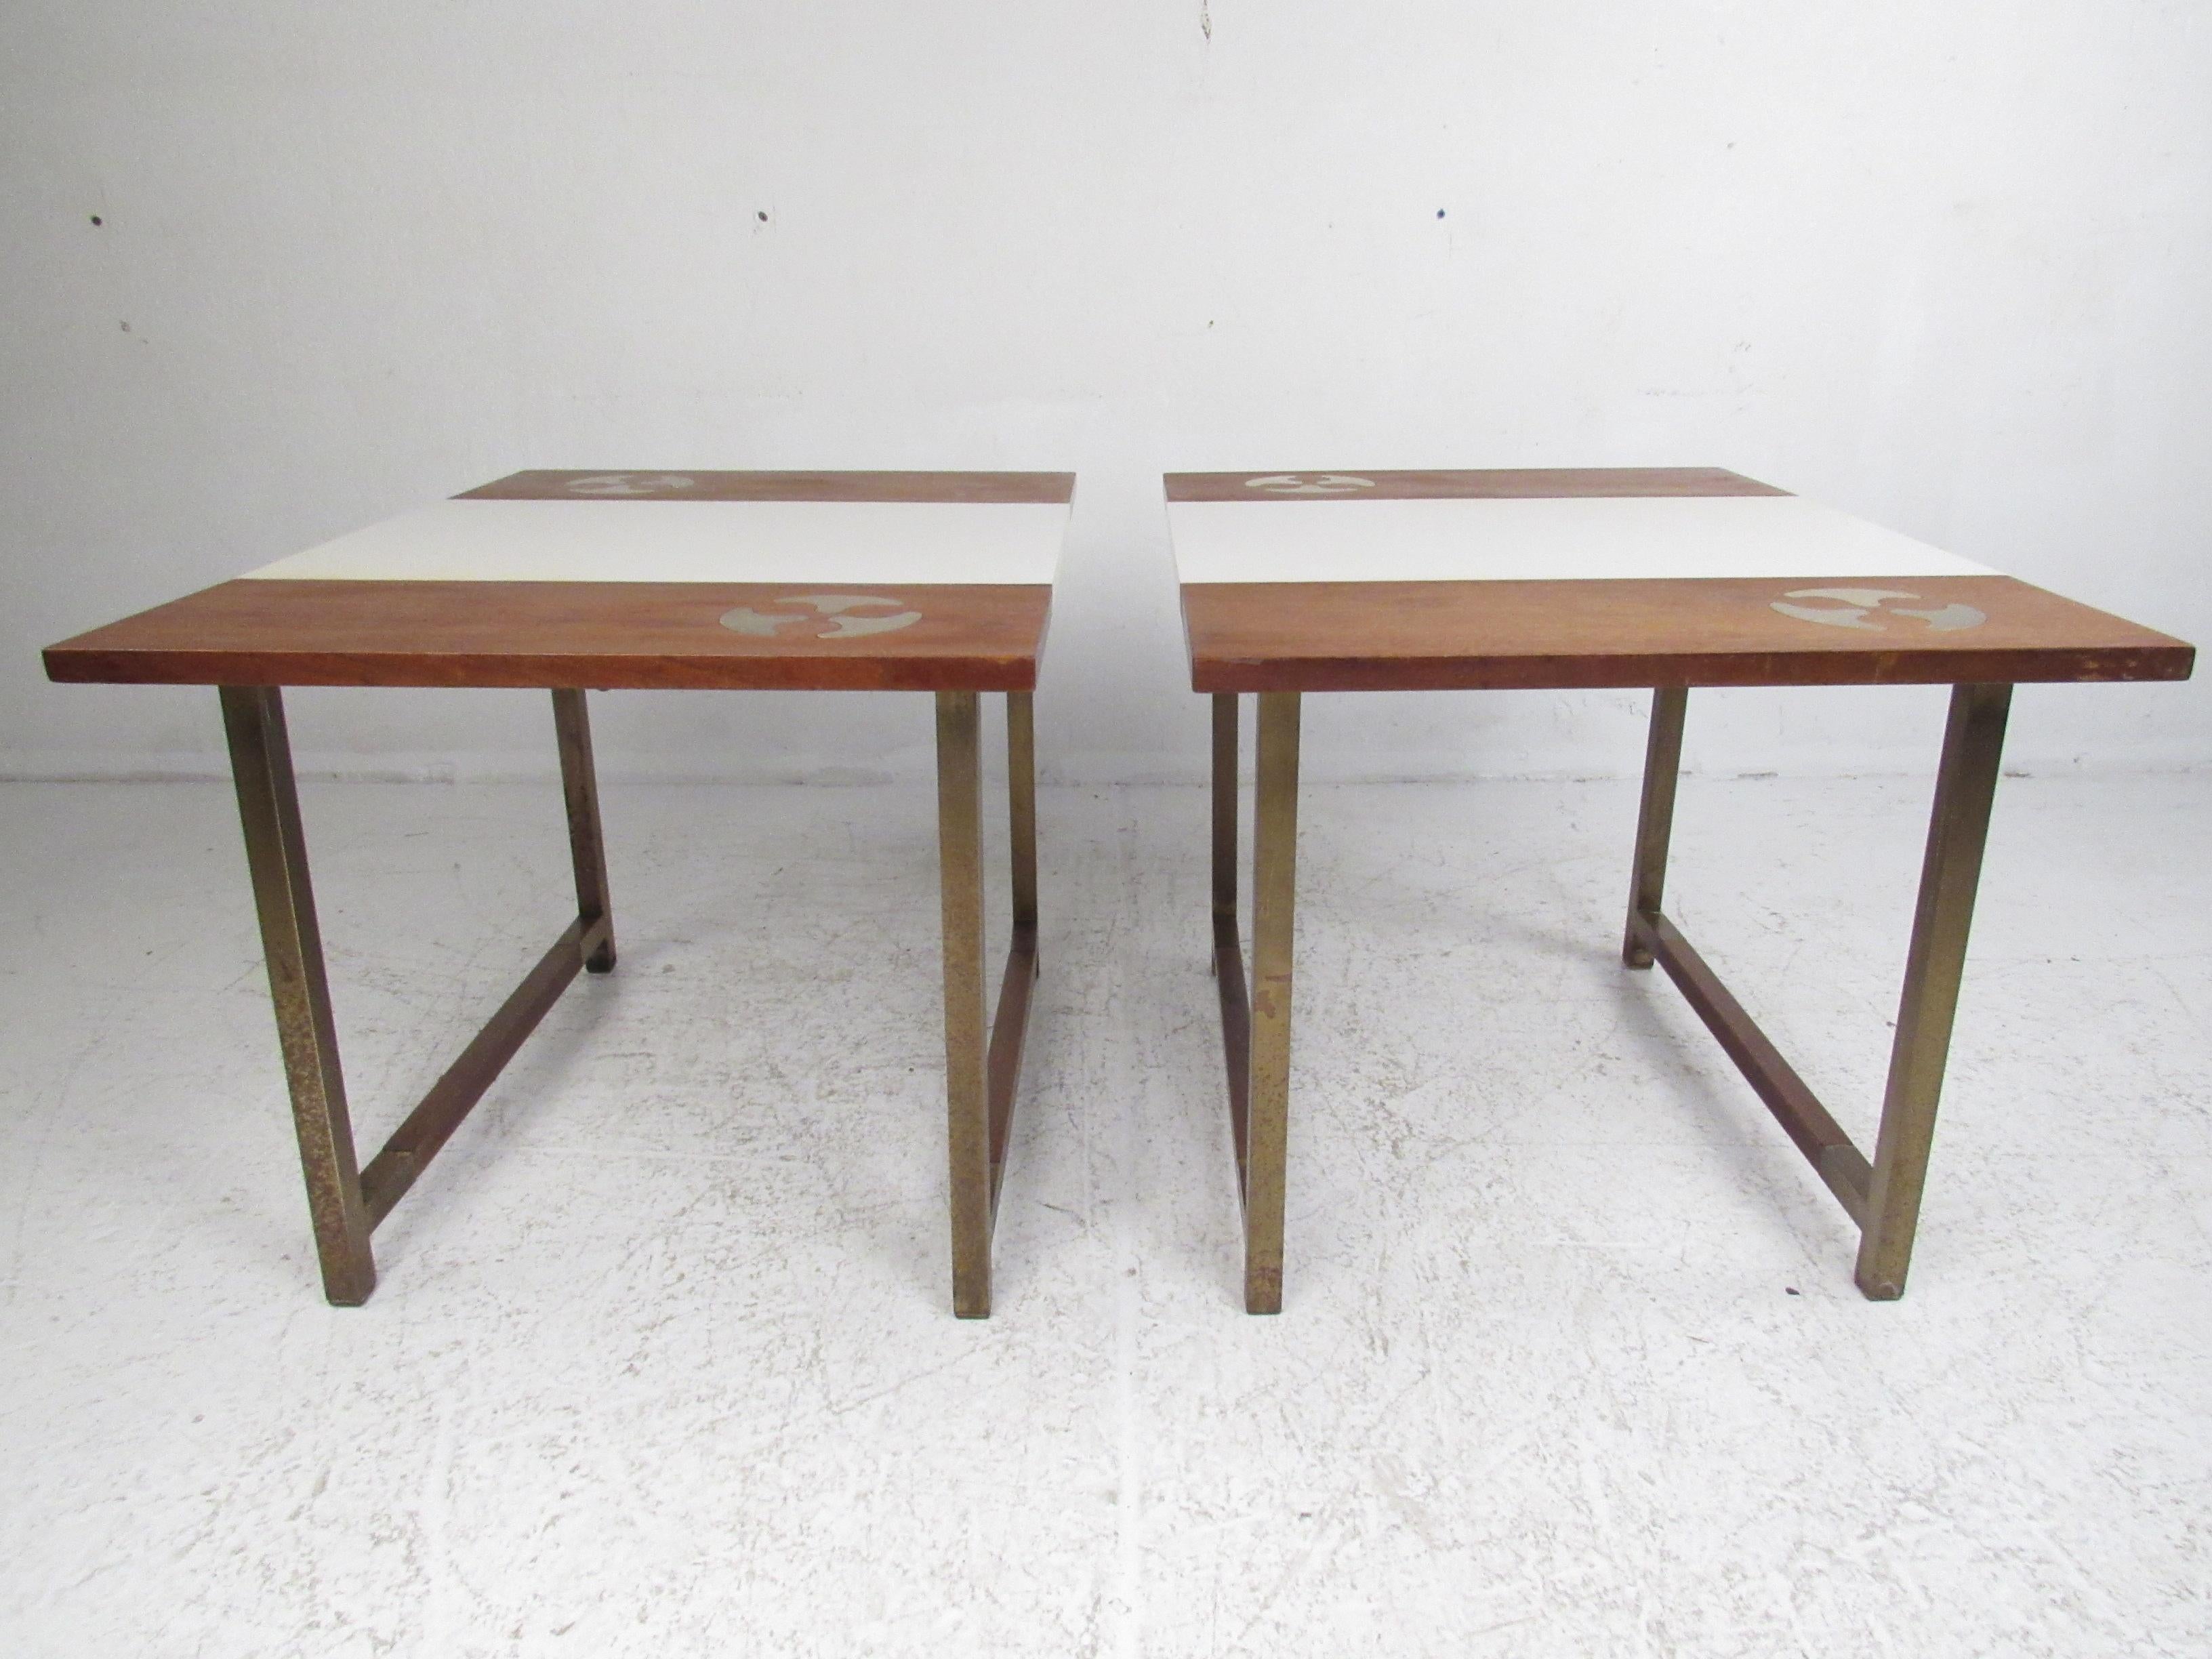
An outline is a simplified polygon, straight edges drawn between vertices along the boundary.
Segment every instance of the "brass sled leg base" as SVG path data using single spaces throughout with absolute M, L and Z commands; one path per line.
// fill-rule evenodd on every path
M 979 696 L 973 692 L 939 692 L 937 697 L 937 739 L 953 1301 L 957 1316 L 986 1318 L 991 1311 L 991 1247 L 1035 985 L 1039 977 L 1033 695 L 1007 693 L 1010 840 L 1012 872 L 1012 935 L 994 1014 L 986 1024 L 986 1004 Z
M 1217 693 L 1212 702 L 1212 848 L 1213 964 L 1221 1013 L 1231 1132 L 1243 1212 L 1245 1250 L 1244 1299 L 1248 1314 L 1279 1314 L 1282 1306 L 1300 705 L 1299 693 L 1260 693 L 1254 861 L 1254 932 L 1251 984 L 1249 994 L 1237 917 L 1238 764 L 1237 697 Z
M 1686 695 L 1681 689 L 1661 689 L 1655 698 L 1624 957 L 1631 968 L 1658 964 L 1666 971 L 1863 1233 L 1855 1279 L 1869 1299 L 1893 1300 L 1902 1296 L 1914 1242 L 2012 690 L 2006 684 L 1963 684 L 1954 687 L 1875 1157 L 1870 1161 L 1854 1144 L 1661 908 Z
M 360 1305 L 368 1298 L 377 1278 L 369 1236 L 413 1184 L 579 970 L 608 971 L 616 959 L 583 692 L 553 692 L 577 884 L 579 915 L 363 1170 L 357 1164 L 307 864 L 281 691 L 273 687 L 222 687 L 221 698 L 271 991 L 326 1298 L 334 1305 Z

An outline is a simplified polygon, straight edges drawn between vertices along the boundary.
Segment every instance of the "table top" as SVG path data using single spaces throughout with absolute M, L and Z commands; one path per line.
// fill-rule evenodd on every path
M 1206 691 L 1629 687 L 2182 679 L 2191 672 L 2193 647 L 1847 514 L 1717 468 L 1169 474 L 1164 482 L 1195 690 Z
M 219 684 L 1026 690 L 1033 689 L 1075 482 L 1066 473 L 526 471 L 372 526 L 206 590 L 48 647 L 45 665 L 56 681 Z

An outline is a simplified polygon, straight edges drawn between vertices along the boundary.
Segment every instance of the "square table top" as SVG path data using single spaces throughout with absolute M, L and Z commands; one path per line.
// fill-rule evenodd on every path
M 2133 680 L 2187 678 L 2192 647 L 1835 510 L 1717 468 L 1169 474 L 1164 482 L 1194 690 L 1205 692 Z
M 44 662 L 55 681 L 214 684 L 1024 690 L 1033 689 L 1075 482 L 1067 473 L 525 471 L 357 531 L 222 584 L 48 647 Z

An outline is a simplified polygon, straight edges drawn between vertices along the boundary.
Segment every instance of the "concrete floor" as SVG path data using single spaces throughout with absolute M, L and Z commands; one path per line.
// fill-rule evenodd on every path
M 0 1645 L 8 1655 L 1696 1655 L 2204 1654 L 2212 1631 L 2212 776 L 2008 781 L 2002 793 L 1920 1249 L 1906 1300 L 1875 1307 L 1852 1289 L 1850 1227 L 1664 980 L 1616 965 L 1634 791 L 1623 783 L 1313 787 L 1305 801 L 1286 1312 L 1244 1317 L 1205 918 L 1205 797 L 1188 788 L 1046 792 L 1046 975 L 998 1241 L 997 1316 L 964 1324 L 948 1315 L 931 796 L 908 788 L 609 788 L 620 972 L 574 988 L 377 1240 L 382 1285 L 362 1310 L 319 1299 L 231 800 L 217 785 L 0 788 L 8 1049 L 0 1121 Z M 322 785 L 304 793 L 357 1126 L 385 1133 L 565 921 L 566 850 L 551 787 Z M 1870 1133 L 1924 820 L 1923 781 L 1690 781 L 1669 907 L 1855 1133 Z

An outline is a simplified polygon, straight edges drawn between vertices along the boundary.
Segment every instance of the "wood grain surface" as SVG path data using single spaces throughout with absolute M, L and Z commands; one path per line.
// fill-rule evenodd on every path
M 64 682 L 254 685 L 498 686 L 564 689 L 767 689 L 1031 690 L 1052 598 L 1046 585 L 880 586 L 837 590 L 890 602 L 846 613 L 864 621 L 919 614 L 893 631 L 833 638 L 839 619 L 791 602 L 795 595 L 823 592 L 819 585 L 235 580 L 49 647 L 44 654 L 49 678 Z M 736 632 L 721 619 L 738 609 L 776 623 L 771 632 Z
M 1553 498 L 1786 495 L 1790 493 L 1717 467 L 1437 471 L 1307 470 L 1303 471 L 1178 473 L 1164 476 L 1166 500 L 1178 501 Z M 1302 494 L 1267 481 L 1295 478 L 1316 484 L 1316 493 Z
M 1981 576 L 1190 584 L 1182 589 L 1194 689 L 1199 692 L 2100 681 L 2187 678 L 2194 659 L 2191 646 L 2008 577 Z M 1812 622 L 1776 611 L 1776 602 L 1832 611 L 1838 600 L 1789 597 L 1805 589 L 1832 588 L 1907 592 L 1916 610 L 1968 605 L 1987 617 L 1978 625 L 1939 630 L 1887 605 L 1868 611 L 1864 629 Z
M 455 500 L 583 500 L 734 501 L 848 501 L 1065 504 L 1072 501 L 1075 480 L 1073 474 L 1035 472 L 840 471 L 693 471 L 645 469 L 623 471 L 524 471 L 462 493 Z

